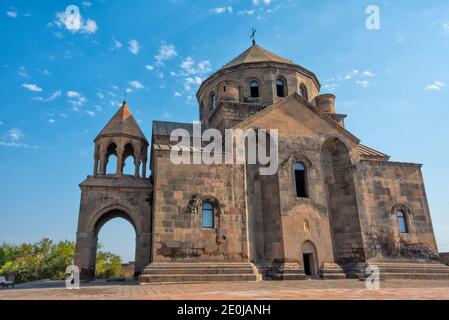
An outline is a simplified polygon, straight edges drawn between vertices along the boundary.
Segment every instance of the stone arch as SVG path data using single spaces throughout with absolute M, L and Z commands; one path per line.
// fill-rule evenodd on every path
M 306 275 L 311 276 L 317 276 L 319 271 L 318 262 L 318 255 L 316 247 L 312 241 L 308 240 L 304 241 L 301 247 L 301 254 L 302 264 L 304 267 L 304 271 Z
M 139 274 L 148 262 L 148 258 L 145 252 L 148 248 L 143 243 L 149 235 L 144 234 L 137 215 L 130 209 L 122 205 L 114 204 L 103 208 L 97 211 L 84 226 L 80 224 L 77 233 L 75 264 L 80 268 L 82 280 L 90 280 L 95 279 L 96 256 L 98 240 L 98 235 L 101 229 L 106 223 L 115 218 L 121 218 L 129 222 L 134 228 L 136 237 L 135 254 L 135 277 Z
M 108 171 L 108 166 L 110 159 L 111 156 L 115 156 L 117 159 L 118 162 L 118 145 L 115 141 L 111 141 L 106 145 L 105 152 L 105 157 L 104 172 L 107 173 Z M 116 168 L 114 168 L 110 171 L 112 172 L 116 172 Z
M 136 235 L 140 234 L 142 231 L 139 224 L 137 223 L 137 219 L 130 209 L 122 205 L 118 204 L 114 204 L 103 208 L 98 211 L 93 215 L 88 224 L 87 232 L 93 233 L 97 235 L 102 226 L 112 219 L 117 218 L 122 218 L 128 221 L 132 225 L 136 232 Z
M 330 226 L 333 243 L 334 255 L 337 262 L 361 261 L 365 261 L 365 255 L 362 237 L 354 179 L 354 172 L 349 149 L 343 141 L 335 137 L 330 137 L 324 143 L 322 149 L 322 169 L 324 177 L 324 181 L 327 186 L 328 205 Z
M 135 175 L 136 169 L 136 165 L 138 165 L 137 161 L 139 161 L 139 157 L 138 159 L 136 152 L 139 150 L 137 146 L 137 150 L 136 147 L 135 143 L 131 140 L 125 142 L 123 150 L 123 157 L 121 170 L 125 175 L 125 169 L 129 169 L 126 166 L 127 159 L 130 157 L 132 158 L 133 172 L 132 170 L 131 175 Z

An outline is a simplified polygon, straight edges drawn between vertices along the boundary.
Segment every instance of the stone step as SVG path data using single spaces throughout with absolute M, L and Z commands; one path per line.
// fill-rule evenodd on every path
M 353 266 L 352 272 L 357 275 L 360 279 L 364 279 L 368 276 L 365 272 L 368 265 L 373 267 L 375 266 L 379 268 L 381 279 L 405 279 L 428 280 L 438 280 L 449 279 L 449 267 L 438 263 L 412 263 L 392 262 L 388 263 L 384 262 L 370 262 L 368 263 L 361 263 L 354 267 Z
M 179 267 L 175 268 L 146 268 L 142 274 L 186 274 L 184 273 L 191 274 L 253 274 L 254 270 L 251 268 L 205 268 L 184 268 Z
M 398 279 L 417 280 L 449 280 L 449 274 L 440 274 L 442 273 L 435 274 L 431 273 L 423 274 L 425 273 L 420 274 L 412 273 L 381 273 L 380 278 L 382 280 Z
M 335 263 L 323 263 L 322 267 L 320 269 L 320 277 L 325 280 L 338 279 L 346 279 L 347 277 L 342 267 L 339 265 Z
M 146 267 L 141 275 L 140 280 L 142 283 L 149 282 L 155 283 L 156 282 L 176 282 L 192 282 L 215 281 L 255 281 L 260 278 L 256 268 L 253 264 L 249 263 L 179 263 L 175 263 L 155 262 L 157 263 L 152 263 Z
M 171 275 L 165 274 L 143 274 L 140 278 L 141 283 L 176 283 L 195 282 L 228 281 L 256 281 L 256 274 L 203 274 L 202 275 L 196 274 L 175 274 Z
M 345 279 L 347 279 L 346 275 L 343 273 L 323 273 L 321 276 L 322 279 L 327 280 Z

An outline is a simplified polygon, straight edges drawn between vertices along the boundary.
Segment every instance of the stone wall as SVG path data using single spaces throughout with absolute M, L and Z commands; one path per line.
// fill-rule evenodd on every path
M 154 219 L 153 230 L 154 234 L 153 257 L 153 262 L 233 262 L 248 261 L 248 245 L 246 237 L 247 232 L 245 187 L 244 178 L 245 173 L 244 166 L 232 165 L 196 165 L 190 164 L 176 165 L 171 162 L 169 152 L 155 150 L 153 155 L 154 199 Z M 202 228 L 201 219 L 201 205 L 207 201 L 214 204 L 214 229 L 209 229 Z
M 401 163 L 363 160 L 357 166 L 356 182 L 357 190 L 357 198 L 360 210 L 360 217 L 367 258 L 400 258 L 437 259 L 437 253 L 436 244 L 420 165 Z M 396 209 L 401 209 L 406 215 L 408 233 L 400 233 L 396 215 Z

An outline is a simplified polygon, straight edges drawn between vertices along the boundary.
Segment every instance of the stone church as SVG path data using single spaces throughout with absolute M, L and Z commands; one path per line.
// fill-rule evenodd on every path
M 365 145 L 345 127 L 345 114 L 337 113 L 334 95 L 320 92 L 320 82 L 314 73 L 291 61 L 272 53 L 253 42 L 249 48 L 204 81 L 197 92 L 200 122 L 203 128 L 214 128 L 224 133 L 226 129 L 278 129 L 278 171 L 273 175 L 259 175 L 259 164 L 175 164 L 169 159 L 175 143 L 170 140 L 170 135 L 176 128 L 192 133 L 193 124 L 158 121 L 153 121 L 151 141 L 145 137 L 125 102 L 95 139 L 93 174 L 80 184 L 81 200 L 77 233 L 75 264 L 80 268 L 82 279 L 94 279 L 98 233 L 102 226 L 113 218 L 120 217 L 129 221 L 136 233 L 135 272 L 141 282 L 158 282 L 304 279 L 310 277 L 329 279 L 366 276 L 366 267 L 376 265 L 384 278 L 449 279 L 449 268 L 440 264 L 420 164 L 389 161 L 389 156 Z M 129 156 L 133 161 L 133 174 L 124 174 L 124 163 Z M 114 174 L 106 174 L 110 157 L 118 158 Z M 202 152 L 201 148 L 185 147 L 189 153 Z

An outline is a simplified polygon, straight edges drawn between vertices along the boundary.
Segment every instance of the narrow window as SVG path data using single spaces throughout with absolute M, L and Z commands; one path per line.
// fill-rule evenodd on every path
M 295 178 L 296 188 L 296 193 L 298 198 L 306 198 L 308 197 L 306 187 L 306 168 L 304 164 L 300 162 L 296 162 L 294 165 Z
M 277 80 L 276 81 L 277 96 L 279 97 L 285 97 L 285 84 L 283 80 L 279 79 Z
M 399 227 L 399 231 L 402 233 L 408 233 L 408 230 L 406 221 L 406 217 L 405 213 L 401 210 L 398 210 L 397 213 L 397 219 Z
M 304 99 L 308 100 L 308 94 L 306 86 L 303 84 L 301 84 L 300 87 L 299 93 Z
M 210 107 L 211 109 L 215 109 L 216 105 L 216 97 L 215 93 L 212 93 L 210 97 Z
M 258 98 L 260 93 L 259 92 L 259 85 L 257 81 L 251 81 L 250 84 L 250 94 L 251 98 Z
M 202 209 L 202 227 L 205 228 L 214 228 L 214 222 L 213 209 L 213 205 L 210 203 L 207 202 L 203 204 Z

